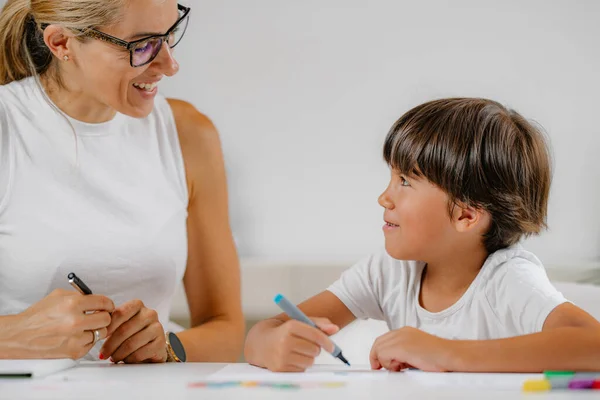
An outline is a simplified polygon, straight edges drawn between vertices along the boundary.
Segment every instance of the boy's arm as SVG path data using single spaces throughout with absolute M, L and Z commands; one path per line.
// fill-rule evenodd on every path
M 356 319 L 353 314 L 339 298 L 329 291 L 326 290 L 302 302 L 298 307 L 308 316 L 321 317 L 329 319 L 329 321 L 340 329 L 345 327 Z M 282 321 L 287 321 L 289 318 L 284 314 L 280 314 L 275 317 L 273 317 Z
M 485 340 L 452 340 L 439 338 L 414 328 L 407 327 L 392 331 L 378 338 L 373 345 L 370 356 L 371 365 L 373 369 L 385 368 L 391 370 L 399 370 L 409 366 L 428 371 L 493 372 L 542 372 L 548 370 L 600 371 L 600 323 L 584 311 L 569 303 L 563 303 L 555 308 L 546 319 L 542 332 L 503 339 Z
M 456 341 L 452 344 L 455 362 L 453 370 L 459 371 L 482 372 L 541 372 L 545 370 L 600 371 L 600 322 L 584 311 L 570 303 L 563 303 L 555 308 L 548 316 L 544 324 L 542 332 L 504 339 L 477 341 Z
M 355 318 L 351 311 L 332 292 L 324 291 L 300 304 L 299 308 L 317 324 L 321 330 L 316 329 L 297 321 L 290 321 L 286 314 L 281 314 L 269 319 L 257 323 L 249 332 L 246 339 L 244 354 L 248 363 L 278 371 L 297 371 L 305 369 L 318 353 L 312 354 L 316 348 L 323 348 L 328 351 L 332 351 L 332 343 L 327 337 L 352 322 Z

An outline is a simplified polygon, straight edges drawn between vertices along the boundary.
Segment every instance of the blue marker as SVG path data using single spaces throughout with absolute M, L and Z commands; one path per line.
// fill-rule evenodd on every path
M 278 294 L 274 300 L 277 305 L 291 318 L 305 323 L 315 328 L 319 329 L 315 323 L 311 320 L 298 308 L 281 294 Z M 343 355 L 341 349 L 334 343 L 333 343 L 335 347 L 333 352 L 331 354 L 349 366 L 350 364 Z

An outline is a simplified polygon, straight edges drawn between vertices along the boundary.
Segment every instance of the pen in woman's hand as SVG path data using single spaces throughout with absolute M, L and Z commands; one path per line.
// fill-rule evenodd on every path
M 92 292 L 89 288 L 75 273 L 72 272 L 68 274 L 68 279 L 70 284 L 82 294 L 84 295 L 88 295 L 92 294 Z

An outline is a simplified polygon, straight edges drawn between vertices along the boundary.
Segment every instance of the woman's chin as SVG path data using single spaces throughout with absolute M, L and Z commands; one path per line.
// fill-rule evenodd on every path
M 121 113 L 127 115 L 134 118 L 144 118 L 148 116 L 152 111 L 154 107 L 154 101 L 141 104 L 130 105 L 118 111 Z

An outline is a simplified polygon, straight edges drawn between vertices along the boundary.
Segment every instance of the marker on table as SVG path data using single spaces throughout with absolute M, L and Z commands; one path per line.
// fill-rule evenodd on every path
M 79 279 L 75 273 L 72 272 L 68 274 L 68 276 L 69 284 L 79 291 L 80 293 L 84 295 L 88 295 L 92 294 L 92 292 L 86 284 L 80 279 Z
M 274 299 L 275 303 L 291 318 L 305 323 L 315 328 L 319 329 L 316 324 L 305 315 L 301 310 L 288 300 L 282 295 L 278 294 Z M 351 365 L 343 355 L 341 350 L 334 342 L 334 350 L 331 354 L 349 366 Z

